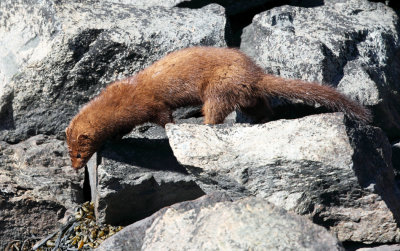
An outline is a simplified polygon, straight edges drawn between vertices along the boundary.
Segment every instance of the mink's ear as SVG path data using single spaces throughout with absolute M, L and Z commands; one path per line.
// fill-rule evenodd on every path
M 77 141 L 80 143 L 87 141 L 90 139 L 89 135 L 85 134 L 81 134 L 77 137 Z
M 68 135 L 69 128 L 68 126 L 65 130 L 65 135 Z

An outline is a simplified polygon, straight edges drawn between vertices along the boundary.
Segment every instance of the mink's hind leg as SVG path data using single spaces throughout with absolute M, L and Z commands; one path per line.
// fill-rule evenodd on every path
M 249 116 L 251 119 L 252 123 L 264 123 L 272 120 L 273 113 L 269 103 L 268 99 L 264 97 L 261 98 L 258 98 L 255 103 L 250 106 L 240 107 L 240 109 L 244 114 Z
M 204 115 L 204 124 L 222 124 L 226 116 L 234 110 L 234 108 L 230 103 L 225 101 L 222 99 L 207 99 L 204 103 L 202 110 Z

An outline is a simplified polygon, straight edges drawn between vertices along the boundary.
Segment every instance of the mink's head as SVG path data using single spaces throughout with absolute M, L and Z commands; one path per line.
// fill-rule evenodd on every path
M 65 130 L 66 134 L 66 139 L 68 147 L 72 167 L 77 170 L 85 166 L 88 161 L 91 157 L 96 151 L 94 142 L 93 137 L 89 134 L 85 132 L 81 132 L 80 130 L 75 127 L 72 122 Z

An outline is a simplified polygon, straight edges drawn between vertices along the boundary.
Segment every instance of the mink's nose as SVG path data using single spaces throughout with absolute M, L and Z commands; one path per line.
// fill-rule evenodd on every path
M 72 167 L 74 170 L 78 170 L 82 167 L 76 165 L 72 165 Z
M 83 161 L 74 161 L 72 164 L 72 168 L 76 170 L 78 170 L 84 166 L 84 165 Z

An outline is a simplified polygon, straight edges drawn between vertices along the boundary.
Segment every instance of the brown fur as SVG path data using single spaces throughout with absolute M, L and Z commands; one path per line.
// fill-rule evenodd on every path
M 253 62 L 246 55 L 235 49 L 204 47 L 195 47 L 173 52 L 132 77 L 112 83 L 97 97 L 85 106 L 72 120 L 66 131 L 67 141 L 73 168 L 77 169 L 83 167 L 94 152 L 96 152 L 105 140 L 117 136 L 121 136 L 130 132 L 134 126 L 147 122 L 153 122 L 163 126 L 167 123 L 172 122 L 172 111 L 176 108 L 182 106 L 203 104 L 204 124 L 215 124 L 222 123 L 225 117 L 236 108 L 255 116 L 268 116 L 271 112 L 268 101 L 269 97 L 281 97 L 291 99 L 299 99 L 309 103 L 317 103 L 333 110 L 343 111 L 348 116 L 366 122 L 370 121 L 370 114 L 368 110 L 354 102 L 330 87 L 298 80 L 290 80 L 266 74 Z

